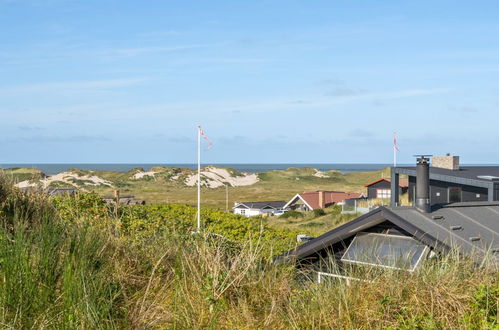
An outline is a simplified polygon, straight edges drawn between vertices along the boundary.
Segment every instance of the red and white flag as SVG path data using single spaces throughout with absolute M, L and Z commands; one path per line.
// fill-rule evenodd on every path
M 212 148 L 213 144 L 211 140 L 205 135 L 204 131 L 201 126 L 198 126 L 199 132 L 202 138 L 206 141 L 207 141 L 208 145 L 207 149 L 205 150 L 208 150 Z
M 395 131 L 393 134 L 394 141 L 393 139 L 393 146 L 396 151 L 400 151 L 399 147 L 398 149 L 397 140 L 397 134 Z

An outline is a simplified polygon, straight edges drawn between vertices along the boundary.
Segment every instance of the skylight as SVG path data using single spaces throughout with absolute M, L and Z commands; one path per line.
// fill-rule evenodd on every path
M 420 262 L 427 248 L 427 246 L 410 237 L 372 233 L 359 233 L 353 240 L 341 259 L 344 262 L 356 264 L 360 264 L 414 271 Z

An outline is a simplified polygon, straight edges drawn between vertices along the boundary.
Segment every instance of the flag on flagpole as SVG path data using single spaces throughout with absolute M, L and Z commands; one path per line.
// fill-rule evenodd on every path
M 397 165 L 397 152 L 401 151 L 400 150 L 398 147 L 397 142 L 397 135 L 395 131 L 393 134 L 393 166 L 396 167 Z
M 198 126 L 199 132 L 201 136 L 208 144 L 207 150 L 211 149 L 213 146 L 213 144 L 211 140 L 206 136 L 204 131 L 202 127 L 200 126 Z
M 399 147 L 398 149 L 397 140 L 397 134 L 395 131 L 393 134 L 394 141 L 393 139 L 393 144 L 394 148 L 396 151 L 400 151 Z
M 201 229 L 201 211 L 200 213 L 201 207 L 201 138 L 205 140 L 208 144 L 207 150 L 211 149 L 213 145 L 212 141 L 207 137 L 204 131 L 200 125 L 198 126 L 197 145 L 197 161 L 198 159 L 197 168 L 197 229 L 196 233 L 200 233 Z

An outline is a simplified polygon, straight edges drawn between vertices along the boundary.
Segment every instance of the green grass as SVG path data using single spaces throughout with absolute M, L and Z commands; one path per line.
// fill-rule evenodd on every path
M 333 206 L 328 208 L 324 209 L 324 216 L 321 211 L 316 213 L 312 212 L 286 212 L 283 216 L 270 218 L 269 225 L 275 228 L 298 231 L 301 233 L 316 236 L 320 235 L 344 223 L 345 223 L 358 216 L 358 214 L 341 214 L 341 206 Z

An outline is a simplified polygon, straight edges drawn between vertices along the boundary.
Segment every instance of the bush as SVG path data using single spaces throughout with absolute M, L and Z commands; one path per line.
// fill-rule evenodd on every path
M 301 212 L 297 211 L 288 211 L 278 217 L 284 219 L 293 218 L 303 218 L 304 216 L 305 215 Z
M 324 209 L 314 209 L 313 212 L 314 217 L 318 217 L 326 215 L 326 211 L 325 213 Z

